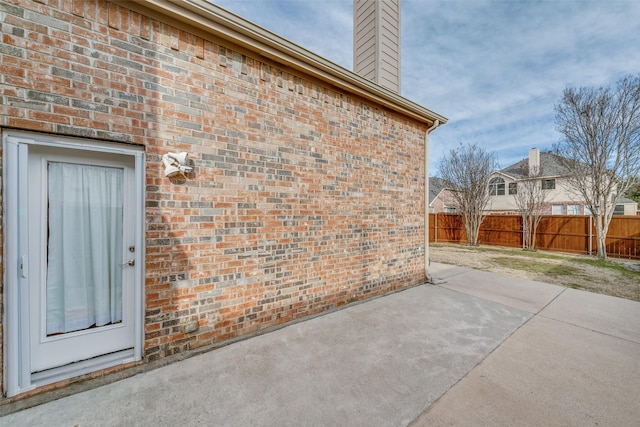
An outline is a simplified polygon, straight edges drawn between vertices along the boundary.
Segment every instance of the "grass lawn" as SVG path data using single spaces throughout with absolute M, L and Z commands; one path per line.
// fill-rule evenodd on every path
M 632 270 L 640 268 L 640 261 L 619 259 L 600 260 L 594 257 L 542 251 L 527 251 L 512 248 L 483 246 L 473 247 L 458 244 L 430 243 L 430 257 L 432 262 L 438 262 L 468 267 L 488 271 L 590 291 L 633 300 L 640 301 L 640 272 Z

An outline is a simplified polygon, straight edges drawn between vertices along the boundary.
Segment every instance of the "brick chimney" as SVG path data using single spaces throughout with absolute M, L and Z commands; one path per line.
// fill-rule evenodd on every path
M 400 94 L 400 0 L 354 0 L 354 72 L 396 93 Z
M 529 174 L 531 175 L 532 173 L 536 174 L 536 175 L 540 173 L 540 152 L 538 148 L 533 148 L 529 150 L 529 156 L 528 160 Z

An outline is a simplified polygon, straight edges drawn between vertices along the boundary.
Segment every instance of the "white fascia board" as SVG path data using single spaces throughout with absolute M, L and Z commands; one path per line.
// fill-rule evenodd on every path
M 167 17 L 196 27 L 208 33 L 283 64 L 306 73 L 349 92 L 380 104 L 390 109 L 430 125 L 437 119 L 443 125 L 448 119 L 424 107 L 370 81 L 324 58 L 224 9 L 205 0 L 135 0 L 123 4 L 135 8 L 136 4 L 160 13 Z
M 508 178 L 511 180 L 516 181 L 521 179 L 519 179 L 514 177 L 501 171 L 495 171 L 490 174 L 490 178 L 496 177 L 499 176 Z

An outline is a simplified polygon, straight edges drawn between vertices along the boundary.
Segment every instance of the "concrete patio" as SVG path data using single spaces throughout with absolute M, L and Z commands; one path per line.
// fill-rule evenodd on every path
M 428 426 L 449 425 L 472 426 L 575 426 L 598 425 L 637 426 L 640 415 L 640 303 L 556 286 L 436 263 L 431 270 L 439 285 L 422 285 L 321 316 L 129 378 L 2 417 L 0 425 L 25 426 L 158 426 L 188 425 L 227 426 Z

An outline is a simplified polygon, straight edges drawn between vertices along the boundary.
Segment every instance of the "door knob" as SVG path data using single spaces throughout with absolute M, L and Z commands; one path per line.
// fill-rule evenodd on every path
M 132 259 L 122 264 L 124 267 L 124 265 L 133 266 L 135 265 L 135 259 Z

